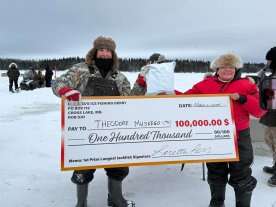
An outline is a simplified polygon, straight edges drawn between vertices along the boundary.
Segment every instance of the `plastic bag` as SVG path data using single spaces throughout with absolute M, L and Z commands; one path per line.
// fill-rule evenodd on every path
M 153 95 L 165 93 L 168 94 L 173 94 L 174 92 L 174 70 L 176 63 L 174 62 L 166 62 L 168 63 L 155 64 L 151 64 L 144 67 L 147 67 L 147 72 L 145 75 L 147 86 L 147 91 L 146 95 Z

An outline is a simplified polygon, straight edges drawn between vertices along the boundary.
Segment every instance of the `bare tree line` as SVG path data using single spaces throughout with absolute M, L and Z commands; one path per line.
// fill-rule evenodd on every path
M 33 60 L 9 59 L 0 59 L 0 70 L 7 70 L 9 63 L 14 62 L 18 65 L 20 70 L 28 70 L 32 68 L 36 70 L 44 70 L 47 65 L 54 70 L 64 70 L 69 68 L 73 65 L 84 61 L 84 58 L 76 57 L 68 57 L 66 58 L 53 59 Z M 209 72 L 209 66 L 210 62 L 208 61 L 197 60 L 181 59 L 176 59 L 167 61 L 176 61 L 176 65 L 175 72 Z M 141 67 L 146 64 L 147 59 L 141 58 L 124 58 L 119 60 L 120 62 L 120 71 L 136 72 L 140 71 Z M 263 63 L 244 63 L 244 72 L 254 73 L 258 71 L 265 66 Z

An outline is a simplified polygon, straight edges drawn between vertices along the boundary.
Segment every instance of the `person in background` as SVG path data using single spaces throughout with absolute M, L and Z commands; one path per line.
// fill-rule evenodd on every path
M 113 39 L 108 37 L 100 36 L 94 40 L 93 47 L 87 54 L 86 57 L 85 62 L 74 65 L 68 72 L 56 79 L 54 83 L 52 83 L 52 87 L 54 94 L 60 97 L 63 96 L 69 100 L 78 101 L 81 95 L 86 96 L 128 96 L 130 93 L 130 84 L 128 80 L 119 70 L 118 59 L 115 51 L 116 45 Z M 129 172 L 129 167 L 120 167 L 118 168 L 107 168 L 105 169 L 108 179 L 108 206 L 117 207 L 134 207 L 135 205 L 133 201 L 129 201 L 124 198 L 122 192 L 122 181 L 125 179 Z M 88 184 L 93 180 L 95 169 L 89 170 L 80 170 L 74 171 L 71 179 L 73 183 L 75 183 L 77 187 L 77 203 L 76 207 L 87 207 Z
M 229 183 L 234 188 L 236 201 L 236 207 L 250 207 L 252 193 L 257 183 L 257 181 L 252 175 L 251 165 L 253 161 L 253 149 L 250 134 L 250 115 L 256 117 L 260 117 L 266 112 L 259 107 L 259 93 L 256 85 L 247 78 L 241 78 L 241 69 L 243 66 L 241 59 L 238 55 L 229 53 L 218 56 L 211 64 L 210 67 L 216 73 L 212 76 L 206 77 L 205 79 L 197 83 L 190 89 L 183 94 L 219 94 L 224 93 L 231 94 L 230 97 L 233 102 L 234 119 L 237 132 L 239 157 L 241 159 L 237 162 L 207 163 L 208 173 L 208 183 L 210 187 L 211 197 L 209 207 L 224 207 L 226 184 Z M 230 174 L 230 178 L 228 180 L 228 174 Z
M 39 88 L 43 87 L 44 85 L 44 77 L 41 70 L 39 70 L 37 74 L 37 78 L 36 76 L 37 79 L 34 81 L 37 81 L 37 84 Z
M 28 72 L 30 73 L 28 74 L 31 81 L 29 83 L 30 89 L 32 90 L 40 87 L 39 82 L 41 79 L 41 77 L 42 73 L 39 74 L 39 69 L 38 72 L 33 68 L 30 68 L 32 69 Z
M 140 73 L 139 73 L 137 78 L 135 82 L 131 91 L 131 95 L 145 95 L 147 91 L 147 86 L 145 78 L 145 76 L 148 71 L 148 67 L 144 67 L 146 66 L 142 67 Z M 149 58 L 149 59 L 146 64 L 146 65 L 153 64 L 160 64 L 166 61 L 165 56 L 159 53 L 153 53 Z
M 31 66 L 30 70 L 25 71 L 23 75 L 23 79 L 21 83 L 20 82 L 20 86 L 21 90 L 33 90 L 38 87 L 39 87 L 38 80 L 37 82 L 38 78 L 38 75 L 34 68 L 32 67 Z
M 51 87 L 51 85 L 53 73 L 52 69 L 48 66 L 50 65 L 46 65 L 45 70 L 45 86 L 47 87 Z
M 13 93 L 14 92 L 13 87 L 13 83 L 15 87 L 15 91 L 19 91 L 18 84 L 18 79 L 20 75 L 20 73 L 18 69 L 18 67 L 16 63 L 11 63 L 9 66 L 9 68 L 7 72 L 7 75 L 9 79 L 9 91 Z
M 268 181 L 268 185 L 274 187 L 276 187 L 276 109 L 268 109 L 267 113 L 263 116 L 262 115 L 261 119 L 258 121 L 265 126 L 265 134 L 264 139 L 267 144 L 272 151 L 273 164 L 270 168 L 270 166 L 264 166 L 263 171 L 267 173 L 273 174 L 273 175 Z M 271 73 L 268 77 L 273 78 L 271 77 L 275 77 L 276 80 L 276 47 L 272 47 L 267 53 L 266 56 L 267 64 L 269 67 Z M 265 74 L 266 70 L 261 72 L 259 75 L 260 79 L 260 83 L 261 82 L 266 76 Z M 269 94 L 262 93 L 260 94 L 264 94 L 264 96 L 268 95 Z M 262 99 L 261 99 L 261 101 L 267 101 Z M 263 105 L 268 105 L 264 103 L 263 103 Z
M 23 75 L 23 80 L 27 81 L 28 80 L 33 80 L 36 75 L 37 75 L 35 70 L 32 66 L 30 69 L 30 70 L 25 71 Z

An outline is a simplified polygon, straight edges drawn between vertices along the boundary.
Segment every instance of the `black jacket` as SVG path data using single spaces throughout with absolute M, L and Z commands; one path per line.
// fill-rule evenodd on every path
M 276 125 L 276 110 L 269 110 L 265 115 L 261 117 L 259 122 L 266 126 L 271 127 L 275 127 Z
M 20 73 L 18 69 L 16 68 L 9 68 L 7 72 L 7 77 L 8 75 L 9 79 L 15 80 L 19 78 L 18 77 L 20 76 Z

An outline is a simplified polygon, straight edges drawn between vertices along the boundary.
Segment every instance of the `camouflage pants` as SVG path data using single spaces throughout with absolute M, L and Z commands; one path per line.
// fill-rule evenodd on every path
M 275 164 L 276 160 L 276 127 L 266 127 L 265 130 L 265 134 L 264 139 L 266 143 L 272 151 L 273 159 L 273 164 Z

